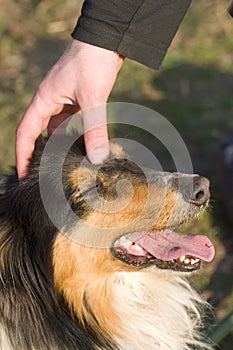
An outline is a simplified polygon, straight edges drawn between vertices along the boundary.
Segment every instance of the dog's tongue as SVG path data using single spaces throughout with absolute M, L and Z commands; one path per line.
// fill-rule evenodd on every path
M 165 231 L 145 232 L 137 232 L 131 233 L 126 235 L 126 238 L 137 244 L 148 252 L 153 256 L 160 260 L 169 261 L 173 260 L 185 255 L 192 256 L 208 262 L 212 260 L 215 254 L 215 250 L 213 245 L 211 241 L 205 236 L 201 235 L 183 234 L 176 233 L 170 230 L 163 230 Z

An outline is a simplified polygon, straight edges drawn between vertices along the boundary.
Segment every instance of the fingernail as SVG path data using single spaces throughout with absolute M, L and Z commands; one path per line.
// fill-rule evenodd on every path
M 97 165 L 103 163 L 107 158 L 108 160 L 109 154 L 109 148 L 107 147 L 98 147 L 100 148 L 96 148 L 89 153 L 88 156 L 89 159 L 92 164 Z

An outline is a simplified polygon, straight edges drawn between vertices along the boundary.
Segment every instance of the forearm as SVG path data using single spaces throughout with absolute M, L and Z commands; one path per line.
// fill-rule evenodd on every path
M 72 36 L 76 39 L 117 52 L 123 56 L 133 59 L 150 67 L 155 68 L 159 67 L 175 34 L 192 0 L 162 0 L 164 1 L 153 0 L 86 0 L 83 5 L 82 12 Z

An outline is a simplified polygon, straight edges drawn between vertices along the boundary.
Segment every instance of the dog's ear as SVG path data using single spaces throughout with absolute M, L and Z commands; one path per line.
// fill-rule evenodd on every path
M 110 142 L 110 149 L 113 156 L 117 158 L 124 158 L 126 156 L 124 151 L 123 150 L 121 146 L 116 143 Z

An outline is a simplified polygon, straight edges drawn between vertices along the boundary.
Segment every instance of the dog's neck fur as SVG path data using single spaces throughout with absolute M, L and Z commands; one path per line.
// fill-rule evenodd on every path
M 157 274 L 136 272 L 134 273 L 122 273 L 116 274 L 113 289 L 115 307 L 123 325 L 123 335 L 114 339 L 122 350 L 154 350 L 158 349 L 163 350 L 187 350 L 194 347 L 202 349 L 211 349 L 207 345 L 202 342 L 198 329 L 201 325 L 200 309 L 203 308 L 204 303 L 197 293 L 193 290 L 185 279 L 172 275 L 169 277 L 164 274 Z

